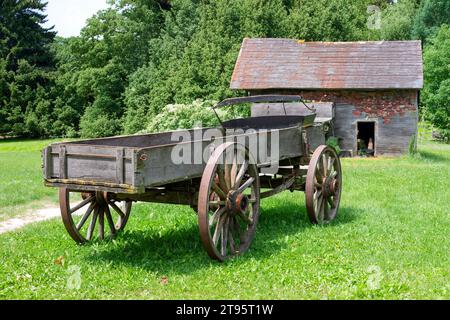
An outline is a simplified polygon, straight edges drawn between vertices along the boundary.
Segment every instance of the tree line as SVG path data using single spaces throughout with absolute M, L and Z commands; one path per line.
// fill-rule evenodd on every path
M 301 39 L 308 41 L 400 40 L 417 39 L 424 41 L 425 87 L 422 93 L 422 109 L 429 120 L 446 135 L 450 137 L 450 29 L 450 0 L 400 0 L 396 3 L 386 0 L 182 0 L 109 0 L 107 9 L 100 11 L 87 21 L 79 37 L 59 38 L 53 30 L 44 27 L 46 3 L 41 0 L 1 0 L 0 5 L 0 136 L 58 137 L 95 137 L 134 133 L 154 125 L 155 121 L 168 104 L 190 104 L 197 99 L 218 100 L 241 93 L 229 90 L 229 82 L 243 37 L 279 37 Z M 367 8 L 374 4 L 381 14 L 380 28 L 368 28 L 367 21 L 371 13 Z

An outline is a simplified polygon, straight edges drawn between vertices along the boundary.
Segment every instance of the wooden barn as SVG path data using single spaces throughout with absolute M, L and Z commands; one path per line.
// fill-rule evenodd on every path
M 231 82 L 231 89 L 246 90 L 250 95 L 263 94 L 300 94 L 315 106 L 319 115 L 324 112 L 333 117 L 332 123 L 335 136 L 339 138 L 339 143 L 342 150 L 349 155 L 367 154 L 380 155 L 397 155 L 407 153 L 410 144 L 415 142 L 417 134 L 419 94 L 423 86 L 423 71 L 421 41 L 336 42 L 306 42 L 287 39 L 244 39 L 235 67 Z M 301 112 L 292 106 L 284 110 L 292 113 Z M 328 106 L 332 104 L 332 110 L 320 110 L 321 106 Z

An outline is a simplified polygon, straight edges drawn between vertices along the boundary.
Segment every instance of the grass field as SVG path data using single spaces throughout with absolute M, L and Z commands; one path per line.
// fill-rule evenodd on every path
M 216 299 L 273 299 L 415 299 L 450 299 L 450 145 L 430 143 L 419 147 L 419 156 L 412 158 L 343 159 L 344 188 L 339 217 L 331 224 L 324 227 L 312 226 L 307 220 L 303 193 L 285 193 L 263 200 L 260 223 L 251 249 L 243 256 L 222 264 L 210 260 L 202 249 L 197 228 L 196 217 L 189 207 L 149 204 L 140 204 L 134 207 L 131 219 L 125 232 L 112 242 L 80 246 L 75 245 L 66 233 L 59 219 L 30 225 L 16 232 L 0 235 L 0 299 Z M 55 191 L 41 186 L 39 149 L 49 141 L 40 142 L 0 143 L 0 210 L 6 215 L 11 204 L 18 205 L 55 196 Z
M 43 140 L 39 141 L 31 140 L 0 140 L 0 221 L 16 216 L 20 215 L 29 207 L 37 206 L 41 204 L 45 201 L 56 201 L 56 194 L 55 190 L 43 187 L 40 150 L 45 146 L 55 140 Z

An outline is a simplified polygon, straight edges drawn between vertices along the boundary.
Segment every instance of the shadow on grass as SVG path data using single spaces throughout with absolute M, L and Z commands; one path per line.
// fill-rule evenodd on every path
M 447 163 L 449 160 L 449 158 L 443 155 L 426 151 L 422 151 L 420 149 L 418 153 L 420 157 L 420 159 L 422 159 L 434 162 L 443 162 Z
M 222 265 L 208 257 L 200 241 L 197 224 L 192 223 L 183 228 L 160 235 L 153 231 L 137 230 L 129 230 L 122 234 L 116 243 L 103 246 L 96 252 L 91 254 L 86 258 L 95 263 L 102 264 L 124 265 L 164 274 L 188 274 L 199 270 Z M 284 202 L 280 200 L 272 204 L 270 208 L 264 209 L 264 203 L 262 203 L 262 210 L 255 237 L 256 241 L 253 241 L 250 251 L 237 259 L 233 259 L 224 263 L 224 265 L 230 263 L 234 265 L 239 264 L 250 258 L 255 259 L 264 259 L 280 250 L 285 246 L 285 242 L 277 240 L 283 239 L 288 235 L 296 234 L 307 228 L 313 228 L 307 216 L 305 207 Z M 322 228 L 330 228 L 337 225 L 348 223 L 356 219 L 355 209 L 349 208 L 341 208 L 338 217 L 330 224 Z

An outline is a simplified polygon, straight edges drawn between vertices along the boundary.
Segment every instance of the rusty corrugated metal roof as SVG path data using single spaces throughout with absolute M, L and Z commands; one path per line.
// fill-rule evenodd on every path
M 240 53 L 236 63 L 231 82 L 232 89 L 367 89 L 421 89 L 423 85 L 423 71 L 421 41 L 380 41 L 358 42 L 305 42 L 289 39 L 249 39 L 245 38 L 242 44 Z

